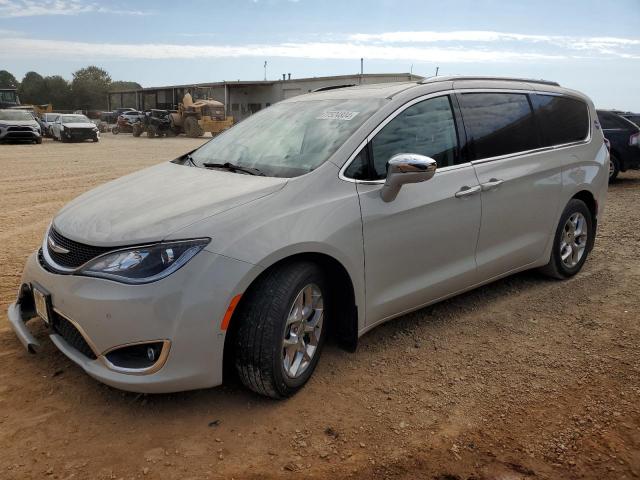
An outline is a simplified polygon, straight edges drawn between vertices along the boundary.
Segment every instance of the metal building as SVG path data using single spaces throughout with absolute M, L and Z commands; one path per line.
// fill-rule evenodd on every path
M 422 80 L 423 77 L 406 73 L 390 73 L 388 74 L 363 74 L 292 79 L 290 74 L 277 81 L 229 81 L 147 88 L 112 92 L 108 94 L 108 109 L 131 107 L 139 110 L 160 109 L 176 109 L 184 94 L 188 92 L 195 98 L 211 98 L 225 103 L 226 114 L 232 116 L 238 121 L 278 101 L 326 87 Z

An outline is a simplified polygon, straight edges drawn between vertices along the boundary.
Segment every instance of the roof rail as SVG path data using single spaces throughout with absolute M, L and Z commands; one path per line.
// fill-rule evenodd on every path
M 550 81 L 539 79 L 531 79 L 521 78 L 505 77 L 483 76 L 434 76 L 423 79 L 418 83 L 422 84 L 426 84 L 444 81 L 473 80 L 493 80 L 508 81 L 532 83 L 554 86 L 560 86 L 559 82 Z
M 346 88 L 356 86 L 356 84 L 344 84 L 340 85 L 337 85 L 321 87 L 311 90 L 312 93 L 326 91 L 337 89 Z

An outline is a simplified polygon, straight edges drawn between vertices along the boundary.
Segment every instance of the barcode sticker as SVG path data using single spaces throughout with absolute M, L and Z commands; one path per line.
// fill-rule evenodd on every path
M 323 120 L 327 119 L 334 120 L 352 120 L 360 112 L 346 111 L 325 111 L 316 119 Z

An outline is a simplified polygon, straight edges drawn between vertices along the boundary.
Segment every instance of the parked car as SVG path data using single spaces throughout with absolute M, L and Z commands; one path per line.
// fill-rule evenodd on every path
M 113 134 L 124 133 L 132 133 L 134 124 L 143 120 L 145 116 L 144 113 L 133 110 L 129 111 L 126 111 L 120 114 L 117 118 L 117 122 L 111 130 Z
M 627 112 L 621 112 L 620 115 L 638 126 L 640 126 L 640 115 L 639 113 Z
M 179 133 L 173 129 L 168 110 L 153 109 L 144 113 L 141 118 L 134 122 L 132 126 L 132 133 L 134 137 L 138 137 L 146 132 L 148 138 L 151 138 L 165 136 L 175 136 Z
M 43 113 L 38 120 L 38 122 L 41 128 L 42 136 L 47 137 L 52 137 L 51 131 L 51 127 L 59 115 L 58 113 Z
M 278 103 L 255 114 L 186 155 L 121 178 L 78 197 L 54 217 L 41 246 L 26 262 L 17 301 L 9 307 L 9 320 L 19 339 L 31 351 L 39 347 L 25 322 L 33 317 L 43 318 L 57 347 L 96 379 L 122 389 L 143 392 L 165 392 L 216 386 L 223 381 L 223 366 L 234 368 L 246 387 L 276 399 L 294 394 L 311 377 L 329 333 L 347 348 L 355 348 L 359 336 L 390 319 L 514 273 L 538 267 L 553 278 L 566 279 L 579 273 L 594 243 L 598 220 L 605 205 L 609 157 L 592 102 L 584 95 L 549 82 L 508 79 L 437 77 L 420 82 L 359 86 L 302 95 Z M 564 284 L 568 303 L 577 284 Z
M 42 143 L 42 136 L 40 126 L 30 111 L 15 109 L 4 109 L 0 111 L 0 143 L 12 141 L 25 142 Z
M 620 171 L 624 172 L 630 169 L 636 169 L 640 168 L 640 127 L 620 114 L 614 111 L 598 110 L 597 113 L 599 121 L 605 136 L 610 141 L 610 155 L 609 182 L 615 181 Z
M 95 143 L 99 141 L 99 131 L 96 125 L 84 115 L 76 114 L 60 114 L 51 127 L 52 133 L 52 139 L 63 142 L 92 139 Z
M 104 122 L 111 124 L 116 123 L 118 116 L 124 112 L 131 111 L 137 111 L 132 108 L 119 108 L 113 111 L 104 111 L 99 113 L 98 118 Z

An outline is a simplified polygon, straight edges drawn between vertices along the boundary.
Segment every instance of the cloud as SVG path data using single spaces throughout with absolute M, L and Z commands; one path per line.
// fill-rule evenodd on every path
M 420 44 L 447 43 L 466 44 L 470 43 L 481 44 L 494 44 L 499 43 L 505 46 L 511 46 L 515 44 L 526 44 L 530 47 L 538 48 L 542 45 L 566 51 L 577 51 L 630 58 L 634 58 L 638 56 L 637 48 L 635 53 L 629 53 L 629 49 L 640 46 L 640 39 L 613 37 L 588 37 L 557 35 L 522 34 L 516 33 L 475 30 L 462 30 L 460 31 L 439 32 L 433 31 L 404 31 L 367 34 L 360 33 L 351 35 L 347 38 L 353 42 L 372 44 Z
M 88 2 L 77 0 L 0 0 L 0 17 L 10 18 L 38 16 L 65 15 L 69 16 L 90 13 L 107 13 L 123 15 L 145 15 L 148 13 L 142 11 L 107 7 L 96 2 Z
M 390 32 L 375 34 L 356 34 L 328 39 L 294 42 L 229 45 L 225 44 L 190 45 L 159 43 L 136 44 L 96 43 L 25 38 L 20 36 L 4 37 L 0 58 L 82 58 L 92 61 L 96 59 L 193 59 L 243 57 L 273 58 L 280 57 L 311 59 L 355 59 L 363 57 L 369 60 L 378 60 L 411 62 L 448 63 L 551 62 L 561 60 L 584 58 L 611 58 L 640 59 L 640 40 L 631 38 L 547 36 L 485 31 L 463 31 L 437 32 L 423 31 L 419 32 Z
M 245 57 L 282 57 L 316 59 L 350 59 L 364 57 L 368 59 L 439 62 L 492 62 L 546 60 L 555 60 L 565 58 L 559 55 L 501 50 L 472 49 L 373 45 L 345 42 L 316 42 L 236 45 L 207 45 L 141 44 L 112 44 L 14 38 L 3 42 L 7 48 L 0 52 L 0 58 L 25 57 L 65 58 L 80 57 L 89 59 L 102 58 L 127 59 L 163 59 Z

